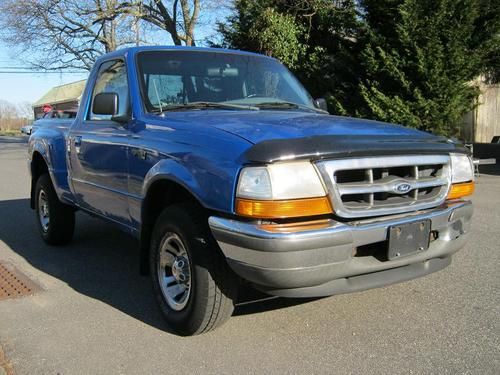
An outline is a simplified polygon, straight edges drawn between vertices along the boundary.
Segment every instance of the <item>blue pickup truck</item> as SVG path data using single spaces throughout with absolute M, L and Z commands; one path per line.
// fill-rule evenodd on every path
M 157 300 L 168 324 L 182 336 L 203 333 L 223 324 L 231 315 L 242 285 L 250 285 L 270 295 L 285 297 L 319 297 L 364 290 L 416 278 L 442 269 L 451 263 L 451 255 L 466 244 L 473 210 L 467 198 L 474 190 L 473 168 L 467 149 L 455 141 L 397 125 L 328 115 L 324 99 L 313 100 L 296 78 L 275 59 L 251 53 L 220 49 L 171 47 L 135 47 L 107 54 L 99 59 L 90 74 L 76 119 L 70 123 L 47 122 L 29 139 L 29 166 L 31 173 L 31 202 L 42 238 L 51 245 L 68 244 L 74 232 L 76 209 L 112 222 L 141 241 L 141 271 L 150 275 Z

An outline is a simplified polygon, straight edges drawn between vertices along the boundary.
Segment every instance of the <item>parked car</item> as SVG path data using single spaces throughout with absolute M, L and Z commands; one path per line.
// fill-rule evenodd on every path
M 29 124 L 24 126 L 20 128 L 21 133 L 28 135 L 31 135 L 32 131 L 32 126 L 33 128 L 32 124 Z
M 27 135 L 31 135 L 34 131 L 45 124 L 47 119 L 53 119 L 66 120 L 70 125 L 76 117 L 78 109 L 71 109 L 69 110 L 53 110 L 47 113 L 41 118 L 32 123 L 21 128 L 21 132 Z M 53 125 L 54 123 L 53 121 L 49 122 Z
M 42 239 L 53 245 L 67 244 L 73 236 L 76 210 L 81 210 L 113 223 L 141 241 L 141 271 L 150 274 L 156 298 L 168 324 L 181 335 L 205 333 L 224 323 L 231 315 L 243 281 L 270 295 L 285 297 L 320 297 L 379 287 L 427 275 L 450 265 L 452 254 L 465 245 L 469 234 L 473 209 L 468 197 L 474 190 L 473 166 L 466 148 L 455 141 L 404 127 L 375 121 L 327 115 L 324 100 L 313 100 L 296 78 L 275 59 L 251 53 L 219 49 L 172 47 L 134 47 L 107 54 L 98 60 L 90 74 L 75 121 L 62 123 L 50 119 L 30 138 L 31 200 Z

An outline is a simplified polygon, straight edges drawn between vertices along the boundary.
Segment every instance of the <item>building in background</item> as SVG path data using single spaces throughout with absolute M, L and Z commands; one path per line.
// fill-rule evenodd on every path
M 58 86 L 51 89 L 36 102 L 33 105 L 34 115 L 35 119 L 41 118 L 46 113 L 50 111 L 69 110 L 78 108 L 81 96 L 85 86 L 86 80 L 83 80 Z

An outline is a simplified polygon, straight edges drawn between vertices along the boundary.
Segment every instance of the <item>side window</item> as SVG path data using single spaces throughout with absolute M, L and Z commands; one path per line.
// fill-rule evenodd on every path
M 103 63 L 99 69 L 92 96 L 92 109 L 88 115 L 88 120 L 110 120 L 111 116 L 94 114 L 93 111 L 93 103 L 96 95 L 102 93 L 114 93 L 118 94 L 118 115 L 126 115 L 128 111 L 129 101 L 128 83 L 127 78 L 125 64 L 123 60 L 115 60 Z

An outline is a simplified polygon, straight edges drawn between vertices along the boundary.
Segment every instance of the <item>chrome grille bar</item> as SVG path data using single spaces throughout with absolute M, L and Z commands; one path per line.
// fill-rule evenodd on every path
M 385 192 L 392 192 L 394 185 L 403 181 L 401 178 L 389 176 L 376 182 L 365 181 L 357 183 L 352 183 L 338 184 L 338 190 L 341 195 L 350 194 L 369 194 Z M 446 178 L 438 178 L 430 177 L 432 178 L 414 179 L 405 179 L 404 181 L 411 185 L 411 190 L 415 190 L 432 187 L 447 185 L 448 181 Z
M 365 171 L 367 184 L 368 183 L 371 184 L 373 184 L 374 180 L 373 175 L 373 169 L 370 168 Z M 373 205 L 374 201 L 374 196 L 373 192 L 367 191 L 369 192 L 365 193 L 365 200 L 367 200 L 370 205 Z
M 392 214 L 429 208 L 437 206 L 444 201 L 450 186 L 450 159 L 448 155 L 413 155 L 409 156 L 396 156 L 357 158 L 322 161 L 315 164 L 319 171 L 328 190 L 330 199 L 337 215 L 348 218 L 354 218 Z

